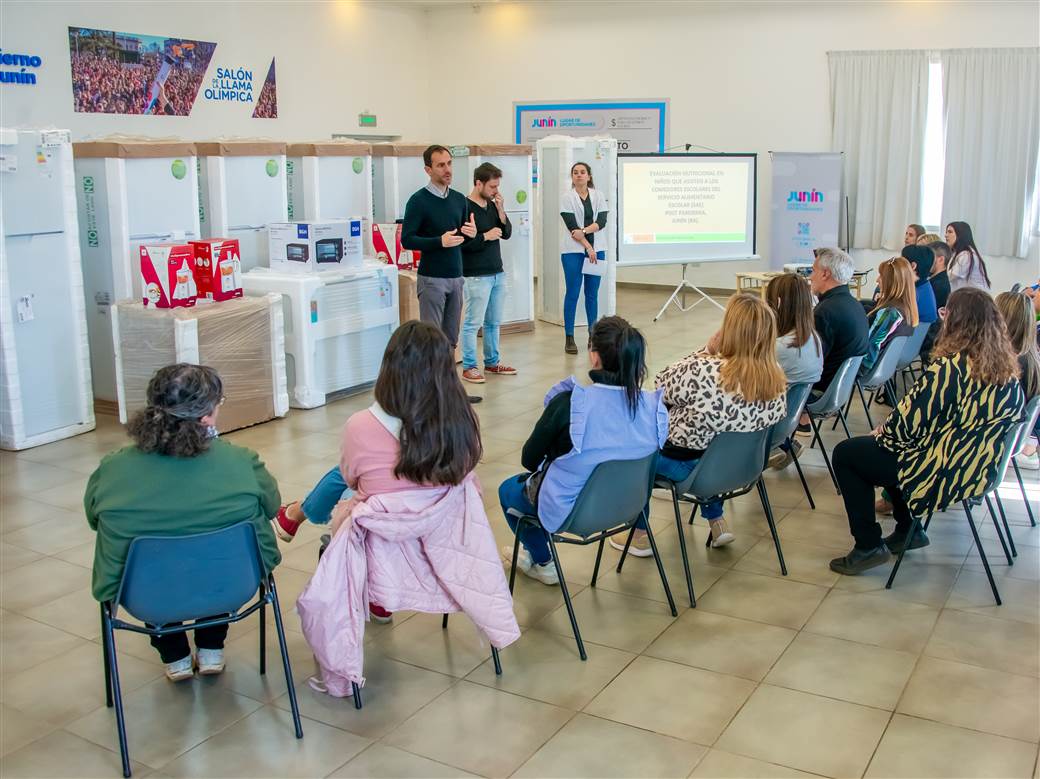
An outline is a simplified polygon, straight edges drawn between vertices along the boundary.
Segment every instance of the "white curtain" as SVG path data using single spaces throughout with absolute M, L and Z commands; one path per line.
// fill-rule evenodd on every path
M 863 51 L 829 52 L 832 122 L 832 150 L 844 153 L 844 192 L 848 197 L 852 237 L 846 239 L 852 248 L 897 250 L 902 247 L 905 228 L 908 223 L 920 222 L 921 188 L 927 104 L 929 58 L 927 50 L 905 51 Z
M 1040 146 L 1040 48 L 1006 48 L 946 50 L 942 52 L 945 144 L 945 177 L 942 212 L 943 222 L 962 221 L 970 223 L 975 240 L 983 255 L 1026 257 L 1034 204 L 1037 195 L 1038 153 Z

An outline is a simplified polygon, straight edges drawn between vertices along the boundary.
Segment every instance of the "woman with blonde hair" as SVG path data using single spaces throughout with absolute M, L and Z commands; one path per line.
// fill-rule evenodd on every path
M 881 263 L 879 267 L 879 296 L 874 306 L 868 313 L 870 328 L 868 336 L 868 351 L 861 365 L 860 373 L 864 375 L 872 370 L 882 350 L 892 338 L 912 334 L 919 321 L 915 287 L 916 276 L 909 262 L 904 257 L 895 257 Z
M 688 476 L 715 436 L 723 432 L 754 432 L 773 425 L 785 416 L 787 379 L 776 357 L 777 326 L 773 311 L 756 295 L 738 293 L 729 300 L 721 327 L 704 348 L 662 370 L 656 377 L 656 385 L 664 391 L 664 402 L 669 412 L 669 434 L 658 465 L 658 475 L 680 483 Z M 735 538 L 723 519 L 721 503 L 702 507 L 702 515 L 709 521 L 712 548 L 730 544 Z
M 1040 393 L 1040 352 L 1036 337 L 1036 318 L 1033 301 L 1025 292 L 1001 292 L 996 298 L 996 304 L 1006 324 L 1012 348 L 1017 353 L 1020 372 L 1020 381 L 1027 403 Z M 1040 459 L 1037 455 L 1037 440 L 1040 436 L 1040 419 L 1029 433 L 1030 438 L 1016 457 L 1019 466 L 1032 470 L 1040 470 Z

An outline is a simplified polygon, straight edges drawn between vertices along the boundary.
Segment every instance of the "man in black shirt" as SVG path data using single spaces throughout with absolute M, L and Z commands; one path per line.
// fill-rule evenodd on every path
M 450 188 L 452 177 L 452 155 L 444 146 L 432 145 L 423 152 L 425 169 L 430 178 L 427 186 L 413 194 L 406 204 L 402 230 L 402 246 L 407 249 L 421 251 L 421 256 L 417 276 L 417 293 L 421 320 L 440 327 L 454 348 L 458 341 L 463 299 L 462 258 L 461 246 L 476 235 L 476 228 L 465 196 Z
M 483 326 L 484 371 L 489 374 L 515 375 L 517 370 L 499 361 L 499 338 L 502 308 L 506 291 L 506 278 L 503 267 L 500 242 L 511 237 L 512 227 L 504 210 L 504 202 L 499 190 L 502 171 L 491 163 L 483 163 L 474 170 L 474 186 L 468 197 L 470 214 L 476 226 L 476 236 L 462 247 L 465 297 L 465 319 L 462 329 L 463 379 L 473 383 L 484 383 L 485 379 L 477 364 L 476 337 L 478 329 Z

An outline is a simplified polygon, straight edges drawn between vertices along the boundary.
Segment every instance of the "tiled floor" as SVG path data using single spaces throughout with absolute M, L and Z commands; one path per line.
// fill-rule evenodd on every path
M 443 632 L 437 615 L 398 614 L 392 626 L 370 625 L 367 638 L 365 708 L 316 694 L 303 683 L 315 668 L 292 607 L 316 562 L 319 528 L 304 527 L 276 573 L 289 628 L 288 643 L 304 721 L 305 739 L 293 739 L 276 644 L 269 631 L 267 676 L 259 676 L 255 622 L 232 627 L 225 675 L 175 686 L 165 682 L 157 656 L 140 636 L 117 637 L 135 776 L 406 776 L 855 777 L 1037 777 L 1040 588 L 1040 528 L 1030 528 L 1017 484 L 1001 490 L 1020 552 L 1013 568 L 1007 567 L 989 525 L 982 532 L 1006 605 L 995 607 L 962 512 L 935 518 L 930 548 L 910 554 L 893 591 L 884 590 L 887 567 L 853 579 L 831 574 L 826 562 L 851 546 L 843 511 L 816 451 L 804 457 L 818 509 L 811 512 L 794 473 L 766 473 L 790 575 L 781 578 L 757 496 L 740 497 L 725 509 L 739 540 L 725 550 L 704 549 L 705 526 L 687 527 L 699 607 L 688 609 L 671 504 L 655 498 L 651 516 L 680 615 L 671 617 L 653 561 L 632 559 L 619 576 L 609 547 L 598 587 L 589 588 L 594 548 L 564 548 L 563 562 L 589 653 L 588 663 L 579 662 L 559 591 L 519 576 L 515 603 L 524 636 L 502 654 L 504 675 L 496 679 L 486 648 L 467 619 L 457 615 Z M 0 454 L 0 756 L 2 776 L 114 777 L 120 772 L 113 715 L 105 708 L 97 610 L 89 592 L 93 540 L 78 507 L 85 482 L 101 455 L 125 441 L 112 418 L 101 418 L 95 433 L 25 452 Z M 568 373 L 583 373 L 585 356 L 565 357 L 560 328 L 540 325 L 534 333 L 504 336 L 504 358 L 521 370 L 517 377 L 493 377 L 478 391 L 486 455 L 479 471 L 500 545 L 511 540 L 495 502 L 498 482 L 519 470 L 519 449 L 539 412 L 543 390 Z M 368 393 L 228 436 L 261 452 L 288 498 L 300 497 L 335 460 L 339 428 L 349 414 L 371 403 Z M 652 371 L 702 344 L 718 321 L 717 310 L 706 306 L 650 324 L 662 295 L 623 290 L 619 308 L 648 335 Z M 1040 505 L 1036 473 L 1027 473 L 1027 487 Z M 867 430 L 861 410 L 853 413 L 854 432 Z

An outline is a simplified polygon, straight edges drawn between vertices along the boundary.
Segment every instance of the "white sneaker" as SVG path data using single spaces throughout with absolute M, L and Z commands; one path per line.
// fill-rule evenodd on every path
M 734 534 L 729 530 L 728 525 L 725 520 L 720 518 L 716 520 L 709 520 L 709 524 L 711 535 L 711 548 L 718 548 L 732 543 L 735 539 Z
M 551 560 L 544 564 L 535 564 L 532 560 L 530 554 L 525 548 L 520 547 L 517 557 L 517 568 L 527 576 L 549 586 L 559 585 L 559 576 L 555 563 Z M 503 550 L 507 563 L 512 561 L 512 548 L 504 546 Z
M 197 649 L 197 662 L 200 675 L 214 675 L 222 673 L 225 669 L 224 649 Z
M 1019 454 L 1014 456 L 1014 459 L 1019 468 L 1033 471 L 1040 470 L 1040 449 L 1031 455 Z
M 168 680 L 172 682 L 180 682 L 192 678 L 194 674 L 193 656 L 189 655 L 177 661 L 165 664 L 165 674 Z

